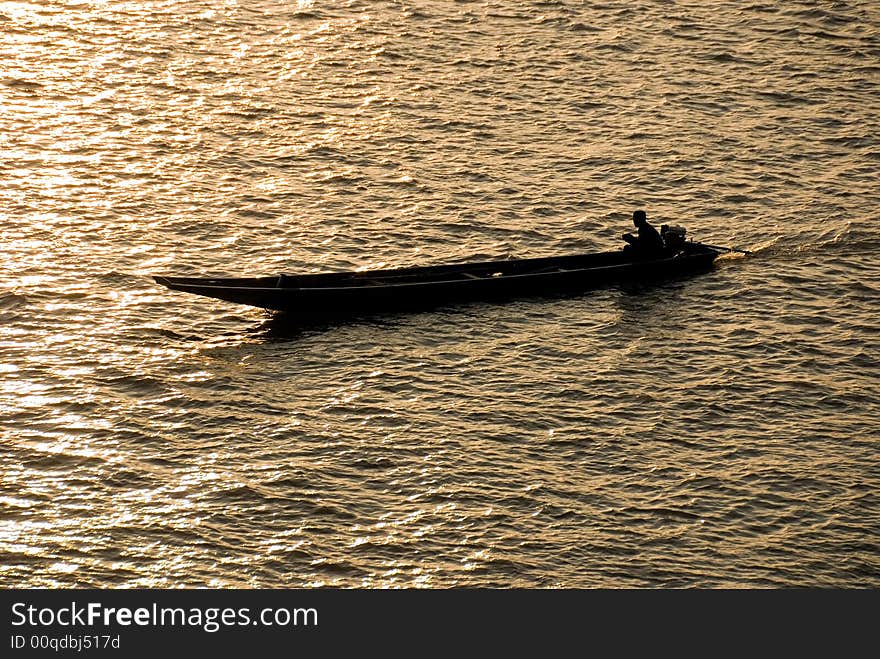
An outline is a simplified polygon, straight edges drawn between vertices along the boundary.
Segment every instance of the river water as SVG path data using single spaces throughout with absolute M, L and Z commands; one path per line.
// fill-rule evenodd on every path
M 265 0 L 0 2 L 0 232 L 0 474 L 0 586 L 509 588 L 880 587 L 880 304 L 880 138 L 880 6 L 872 0 L 843 2 L 695 0 L 326 2 Z M 655 223 L 683 224 L 696 239 L 754 250 L 753 256 L 725 256 L 706 274 L 647 286 L 611 287 L 569 297 L 457 306 L 298 329 L 257 309 L 167 291 L 153 283 L 152 274 L 245 276 L 614 250 L 638 207 Z

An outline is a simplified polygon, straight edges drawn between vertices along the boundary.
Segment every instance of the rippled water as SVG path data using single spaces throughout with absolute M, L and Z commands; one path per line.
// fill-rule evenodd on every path
M 880 586 L 880 368 L 878 364 L 880 152 L 880 9 L 876 2 L 577 1 L 489 2 L 74 1 L 0 2 L 0 232 L 0 414 L 0 584 L 7 586 L 679 587 Z M 699 240 L 753 249 L 754 257 L 723 257 L 710 273 L 654 286 L 603 289 L 575 297 L 463 306 L 300 329 L 260 311 L 166 291 L 153 284 L 150 274 L 251 275 L 614 249 L 638 206 L 656 222 L 683 223 Z

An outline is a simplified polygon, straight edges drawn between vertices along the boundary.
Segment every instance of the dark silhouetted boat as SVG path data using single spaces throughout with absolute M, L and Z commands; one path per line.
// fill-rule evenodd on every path
M 572 293 L 615 282 L 638 281 L 649 283 L 666 278 L 708 270 L 722 251 L 739 251 L 683 240 L 677 249 L 664 251 L 649 258 L 636 258 L 627 250 L 564 256 L 500 260 L 404 268 L 310 274 L 283 274 L 272 276 L 241 278 L 200 278 L 155 276 L 156 282 L 174 290 L 271 310 L 309 316 L 336 316 L 423 308 L 467 301 L 493 300 Z

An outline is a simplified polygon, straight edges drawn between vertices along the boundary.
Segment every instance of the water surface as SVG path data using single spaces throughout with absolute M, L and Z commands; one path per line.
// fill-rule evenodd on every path
M 620 2 L 321 2 L 237 1 L 70 2 L 0 2 L 0 228 L 4 253 L 0 265 L 0 583 L 6 586 L 191 587 L 877 587 L 880 583 L 878 267 L 880 12 L 875 2 Z M 696 239 L 754 250 L 753 257 L 724 256 L 708 274 L 649 286 L 611 287 L 572 297 L 467 305 L 300 329 L 258 310 L 165 291 L 150 275 L 256 275 L 560 254 L 616 248 L 636 207 L 656 223 L 684 224 Z

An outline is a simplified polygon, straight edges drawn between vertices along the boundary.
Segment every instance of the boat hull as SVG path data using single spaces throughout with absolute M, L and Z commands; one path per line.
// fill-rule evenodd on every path
M 632 259 L 620 252 L 611 252 L 561 257 L 486 262 L 471 264 L 374 271 L 291 276 L 287 275 L 252 278 L 207 278 L 155 277 L 156 281 L 169 289 L 274 311 L 312 316 L 338 316 L 382 311 L 415 309 L 469 301 L 486 301 L 532 296 L 552 296 L 586 290 L 609 283 L 627 281 L 650 281 L 708 270 L 719 253 L 715 250 L 693 248 L 688 251 L 652 259 Z

